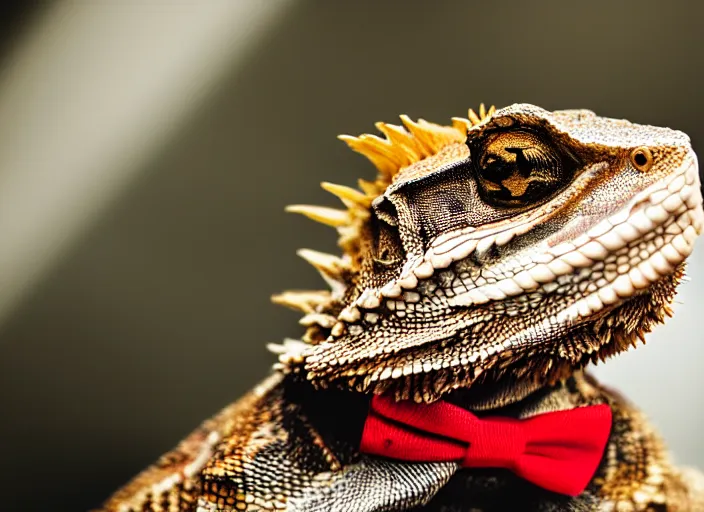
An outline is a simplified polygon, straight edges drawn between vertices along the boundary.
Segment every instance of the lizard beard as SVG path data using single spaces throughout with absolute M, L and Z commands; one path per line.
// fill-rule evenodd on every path
M 443 368 L 419 375 L 414 374 L 376 381 L 355 376 L 353 367 L 345 373 L 352 376 L 324 378 L 307 375 L 303 365 L 290 369 L 307 377 L 318 388 L 334 387 L 376 394 L 388 393 L 400 400 L 413 400 L 417 402 L 431 402 L 451 394 L 460 394 L 466 406 L 479 410 L 501 407 L 520 400 L 542 387 L 552 385 L 591 363 L 596 363 L 636 345 L 638 340 L 645 341 L 644 336 L 671 314 L 670 306 L 685 270 L 685 263 L 681 263 L 671 275 L 662 278 L 641 293 L 613 308 L 605 310 L 557 338 L 528 344 L 524 347 L 500 353 L 483 361 L 483 367 L 464 366 Z

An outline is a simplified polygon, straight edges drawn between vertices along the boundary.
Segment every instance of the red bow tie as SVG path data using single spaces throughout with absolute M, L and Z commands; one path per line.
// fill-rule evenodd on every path
M 586 488 L 598 467 L 609 437 L 612 421 L 611 408 L 607 405 L 598 405 L 541 414 L 522 420 L 505 417 L 493 417 L 479 418 L 466 410 L 446 402 L 423 405 L 410 402 L 396 402 L 387 397 L 375 396 L 365 423 L 360 448 L 362 452 L 401 460 L 418 462 L 457 461 L 464 467 L 495 467 L 508 468 L 521 477 L 550 491 L 573 496 L 578 495 Z

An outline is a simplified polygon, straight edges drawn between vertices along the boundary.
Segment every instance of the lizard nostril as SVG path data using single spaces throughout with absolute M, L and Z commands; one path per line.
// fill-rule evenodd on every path
M 630 155 L 630 159 L 635 168 L 643 172 L 647 171 L 651 168 L 653 161 L 653 157 L 651 151 L 646 147 L 640 147 L 633 150 Z

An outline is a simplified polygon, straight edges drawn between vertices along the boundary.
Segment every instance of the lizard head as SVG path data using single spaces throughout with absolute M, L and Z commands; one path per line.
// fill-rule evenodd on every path
M 454 389 L 524 381 L 540 384 L 551 382 L 588 363 L 627 349 L 666 316 L 694 240 L 704 225 L 697 161 L 687 136 L 681 132 L 597 116 L 586 110 L 547 111 L 521 103 L 499 110 L 470 112 L 467 119 L 455 118 L 451 127 L 403 118 L 404 127 L 377 123 L 385 138 L 368 135 L 341 138 L 375 164 L 380 174 L 375 182 L 360 182 L 361 191 L 330 184 L 322 185 L 342 199 L 348 210 L 295 206 L 291 209 L 339 228 L 342 259 L 305 250 L 301 254 L 318 268 L 332 286 L 332 292 L 286 292 L 275 300 L 306 312 L 302 323 L 308 326 L 305 349 L 282 354 L 280 368 L 303 373 L 317 386 L 344 386 L 364 392 L 393 393 L 399 398 L 430 402 Z

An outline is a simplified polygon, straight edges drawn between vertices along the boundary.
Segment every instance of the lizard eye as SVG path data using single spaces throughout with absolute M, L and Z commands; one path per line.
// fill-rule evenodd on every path
M 636 169 L 640 171 L 644 172 L 648 171 L 651 167 L 653 162 L 653 157 L 651 151 L 646 147 L 638 147 L 631 152 L 630 157 L 631 162 Z
M 568 182 L 569 165 L 565 165 L 565 160 L 558 149 L 545 141 L 536 133 L 521 130 L 491 133 L 476 145 L 471 147 L 474 169 L 482 199 L 492 205 L 503 207 L 522 207 L 534 204 L 548 197 Z

